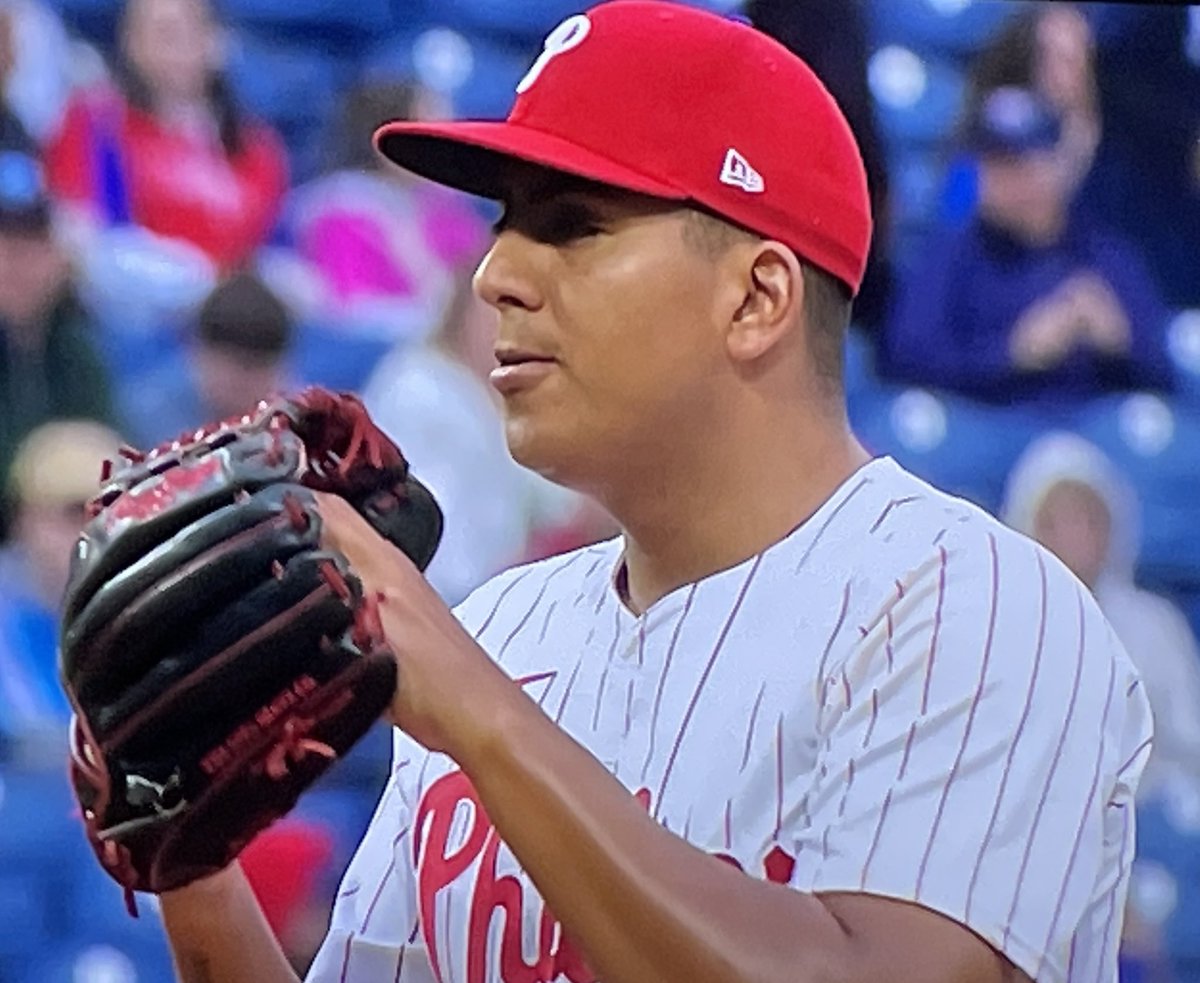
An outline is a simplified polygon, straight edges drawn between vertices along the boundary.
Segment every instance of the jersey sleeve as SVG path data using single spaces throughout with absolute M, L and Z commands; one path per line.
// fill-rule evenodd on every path
M 372 983 L 383 980 L 399 983 L 436 983 L 419 931 L 413 857 L 412 818 L 416 810 L 416 776 L 427 753 L 399 731 L 395 732 L 392 774 L 366 832 L 348 868 L 336 896 L 329 931 L 307 977 L 307 983 Z
M 895 591 L 846 658 L 828 668 L 821 682 L 817 767 L 796 836 L 792 886 L 811 892 L 862 892 L 915 902 L 965 925 L 1037 981 L 1116 980 L 1116 951 L 1133 842 L 1132 803 L 1150 740 L 1149 708 L 1131 664 L 1087 591 L 1049 553 L 997 527 L 990 532 L 948 537 Z

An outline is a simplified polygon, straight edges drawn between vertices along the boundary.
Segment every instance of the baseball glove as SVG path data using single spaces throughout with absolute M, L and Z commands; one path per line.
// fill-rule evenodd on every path
M 259 831 L 290 810 L 302 792 L 384 714 L 395 692 L 395 665 L 383 642 L 377 609 L 342 556 L 322 549 L 314 490 L 340 494 L 423 570 L 432 557 L 441 534 L 442 514 L 429 492 L 413 478 L 399 449 L 372 423 L 357 398 L 311 388 L 293 398 L 260 404 L 253 414 L 212 426 L 145 455 L 129 450 L 119 471 L 105 474 L 74 555 L 62 620 L 60 675 L 75 712 L 71 728 L 71 776 L 90 842 L 106 870 L 128 891 L 158 892 L 176 888 L 225 867 Z

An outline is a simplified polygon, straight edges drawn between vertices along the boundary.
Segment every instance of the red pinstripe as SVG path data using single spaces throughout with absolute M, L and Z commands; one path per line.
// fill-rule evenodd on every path
M 783 719 L 781 716 L 777 722 L 776 733 L 776 790 L 777 794 L 776 815 L 776 824 L 773 839 L 778 840 L 783 825 L 784 774 L 783 751 Z
M 878 691 L 873 688 L 871 698 L 871 714 L 868 727 L 864 735 L 864 738 L 861 746 L 862 750 L 866 750 L 873 732 L 878 716 Z
M 881 837 L 881 832 L 889 810 L 894 788 L 888 789 L 884 799 L 868 853 L 865 859 L 860 879 L 860 889 L 865 889 L 870 866 L 872 862 Z
M 927 712 L 929 692 L 942 622 L 942 617 L 946 580 L 946 571 L 948 556 L 944 548 L 939 547 L 940 563 L 938 582 L 938 593 L 935 611 L 933 629 L 920 712 L 923 717 Z
M 593 731 L 597 730 L 599 717 L 602 705 L 608 677 L 620 638 L 620 605 L 614 607 L 614 636 L 609 652 L 606 664 L 601 676 L 597 691 L 592 724 Z
M 647 753 L 642 767 L 641 780 L 645 781 L 649 766 L 653 759 L 659 714 L 664 693 L 666 677 L 670 669 L 682 626 L 691 608 L 698 586 L 695 582 L 688 591 L 682 610 L 673 630 L 671 639 L 666 652 L 662 671 L 659 678 L 651 716 Z
M 1002 946 L 1007 946 L 1013 920 L 1020 897 L 1020 887 L 1024 881 L 1034 839 L 1062 753 L 1065 742 L 1074 714 L 1082 671 L 1086 636 L 1082 596 L 1077 595 L 1079 623 L 1079 641 L 1077 663 L 1066 718 L 1053 757 L 1050 770 L 1044 783 L 1034 815 L 1016 880 L 1016 885 L 1003 936 Z
M 1118 862 L 1118 882 L 1127 875 L 1127 871 L 1132 858 L 1130 854 L 1133 841 L 1129 834 L 1130 810 L 1125 804 L 1115 804 L 1111 807 L 1121 810 L 1122 816 L 1122 847 Z M 1118 913 L 1116 909 L 1116 890 L 1109 895 L 1109 908 L 1105 923 L 1105 927 L 1099 952 L 1102 961 L 1108 949 L 1110 935 L 1114 925 L 1118 919 Z M 1068 972 L 1068 983 L 1072 975 Z
M 824 702 L 827 681 L 825 677 L 825 668 L 834 643 L 842 628 L 848 611 L 849 600 L 851 588 L 851 582 L 847 581 L 844 586 L 840 610 L 832 632 L 828 638 L 819 663 L 815 679 L 818 687 L 819 701 Z
M 994 640 L 998 605 L 999 575 L 999 559 L 994 536 L 988 535 L 991 557 L 991 592 L 988 625 L 977 686 L 973 695 L 965 726 L 962 740 L 943 788 L 924 852 L 919 866 L 914 896 L 919 901 L 928 863 L 944 813 L 950 790 L 959 773 L 983 693 Z
M 1036 645 L 1031 676 L 1022 713 L 1011 741 L 990 818 L 969 883 L 964 917 L 969 920 L 974 892 L 984 857 L 994 832 L 1004 794 L 1006 790 L 1016 750 L 1028 720 L 1039 674 L 1044 646 L 1048 604 L 1048 588 L 1046 572 L 1042 555 L 1035 552 L 1040 577 L 1040 610 Z
M 795 569 L 797 573 L 801 570 L 831 524 L 849 503 L 863 488 L 872 483 L 872 478 L 863 476 L 858 482 L 844 497 L 832 511 L 819 528 L 800 559 Z
M 765 683 L 759 690 L 757 697 L 753 706 L 747 729 L 741 764 L 740 771 L 744 771 L 748 763 L 757 716 L 765 693 Z
M 894 508 L 920 500 L 921 496 L 907 496 L 899 499 L 892 499 L 887 505 L 876 520 L 869 529 L 869 534 L 875 534 L 879 528 Z
M 478 640 L 490 626 L 505 599 L 516 587 L 522 581 L 531 573 L 533 568 L 529 567 L 519 574 L 499 593 L 492 610 L 484 621 L 476 631 L 474 637 Z
M 1104 743 L 1100 742 L 1096 758 L 1092 781 L 1060 888 L 1054 912 L 1043 947 L 1042 960 L 1050 944 L 1059 921 L 1066 893 L 1076 861 L 1089 814 L 1097 791 L 1105 748 Z M 1115 681 L 1116 664 L 1114 660 L 1111 664 L 1105 706 L 1099 730 L 1102 735 L 1105 731 L 1111 707 Z M 1041 973 L 1041 961 L 1035 976 Z
M 687 707 L 668 758 L 655 802 L 657 808 L 662 802 L 681 745 L 702 692 L 725 642 L 729 631 L 741 607 L 750 586 L 762 563 L 763 556 L 761 552 L 755 559 L 729 613 L 696 688 Z

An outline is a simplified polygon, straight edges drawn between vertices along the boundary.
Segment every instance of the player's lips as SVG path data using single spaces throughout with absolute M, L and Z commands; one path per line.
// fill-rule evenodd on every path
M 490 372 L 490 383 L 502 394 L 512 393 L 531 386 L 535 384 L 547 375 L 557 366 L 557 359 L 535 351 L 512 347 L 498 347 L 495 351 L 498 366 Z

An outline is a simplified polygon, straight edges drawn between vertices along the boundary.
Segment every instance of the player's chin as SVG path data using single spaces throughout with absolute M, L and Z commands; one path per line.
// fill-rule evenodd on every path
M 553 418 L 547 419 L 542 413 L 514 410 L 506 406 L 505 421 L 505 435 L 510 454 L 517 463 L 557 483 L 568 483 L 570 474 L 574 471 L 573 458 L 577 456 L 577 442 L 572 440 L 562 427 L 556 426 Z

